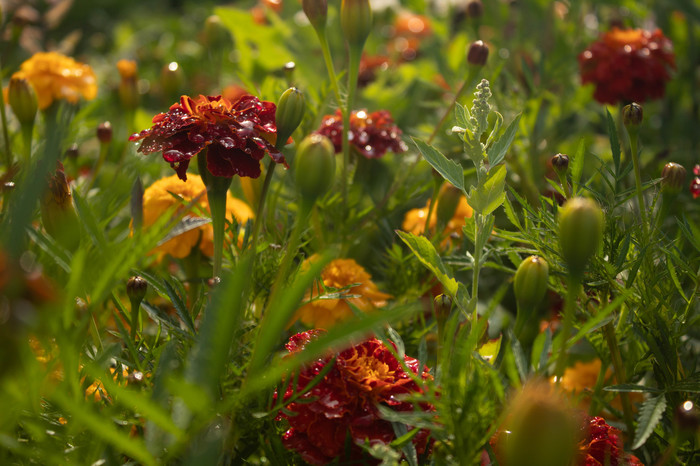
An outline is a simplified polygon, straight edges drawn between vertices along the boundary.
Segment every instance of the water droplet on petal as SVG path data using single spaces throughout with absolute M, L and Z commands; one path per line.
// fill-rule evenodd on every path
M 163 153 L 163 157 L 166 161 L 171 162 L 175 162 L 180 160 L 184 158 L 186 156 L 181 152 L 177 150 L 171 149 L 164 152 Z
M 227 149 L 231 149 L 235 147 L 235 142 L 232 138 L 228 137 L 223 137 L 225 138 L 220 138 L 218 142 L 225 148 Z

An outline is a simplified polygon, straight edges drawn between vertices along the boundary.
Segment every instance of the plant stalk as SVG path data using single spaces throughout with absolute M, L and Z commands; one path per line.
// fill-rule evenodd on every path
M 559 385 L 565 369 L 567 365 L 568 347 L 568 339 L 573 328 L 574 315 L 576 304 L 576 300 L 580 292 L 582 285 L 582 276 L 570 273 L 568 277 L 568 287 L 564 310 L 563 323 L 561 333 L 562 338 L 559 347 L 559 353 L 556 361 L 555 372 L 556 383 Z

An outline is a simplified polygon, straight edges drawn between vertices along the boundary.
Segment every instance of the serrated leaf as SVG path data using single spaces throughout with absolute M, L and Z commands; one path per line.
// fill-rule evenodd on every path
M 458 102 L 456 102 L 455 109 L 455 116 L 457 125 L 463 128 L 469 128 L 469 110 Z
M 499 166 L 491 168 L 483 185 L 477 188 L 473 186 L 468 196 L 468 204 L 477 212 L 484 216 L 490 214 L 502 204 L 505 200 L 505 184 L 506 168 L 504 164 Z
M 503 135 L 490 146 L 487 151 L 488 159 L 490 166 L 496 166 L 504 159 L 507 152 L 514 139 L 522 114 L 518 114 L 514 120 L 509 125 L 506 129 Z
M 450 160 L 436 149 L 423 141 L 413 138 L 411 139 L 423 156 L 438 173 L 449 182 L 464 192 L 464 175 L 462 167 L 454 161 Z
M 615 168 L 615 172 L 616 176 L 619 172 L 620 166 L 621 151 L 618 137 L 617 128 L 614 120 L 611 114 L 606 107 L 606 114 L 607 126 L 610 142 L 612 152 L 612 156 Z
M 445 288 L 446 292 L 452 297 L 456 296 L 458 288 L 457 281 L 451 277 L 439 255 L 430 241 L 426 238 L 421 236 L 417 236 L 410 233 L 396 230 L 396 232 L 403 241 L 412 251 L 424 266 L 431 271 Z
M 639 416 L 637 429 L 635 435 L 635 440 L 631 450 L 635 450 L 641 447 L 646 441 L 654 430 L 656 426 L 660 421 L 666 407 L 666 401 L 664 393 L 659 395 L 660 396 L 650 398 L 644 402 L 641 408 Z

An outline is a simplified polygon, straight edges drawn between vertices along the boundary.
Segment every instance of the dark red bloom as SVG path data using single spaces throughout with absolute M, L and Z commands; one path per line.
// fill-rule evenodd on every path
M 598 102 L 605 104 L 614 104 L 620 101 L 632 101 L 639 102 L 663 97 L 666 83 L 670 78 L 670 70 L 675 68 L 675 58 L 671 41 L 658 29 L 652 32 L 638 29 L 621 29 L 614 27 L 578 56 L 579 65 L 583 84 L 592 83 L 596 86 L 594 97 Z
M 182 180 L 186 180 L 186 172 L 191 158 L 207 147 L 207 168 L 214 176 L 227 177 L 238 176 L 256 178 L 260 175 L 260 161 L 267 152 L 275 162 L 287 165 L 283 155 L 275 148 L 274 143 L 276 139 L 275 104 L 262 100 L 250 95 L 244 95 L 233 103 L 220 96 L 200 96 L 196 99 L 186 96 L 182 96 L 179 103 L 172 105 L 167 113 L 158 114 L 153 119 L 154 127 L 130 136 L 129 141 L 143 140 L 138 151 L 145 154 L 162 151 L 164 160 L 168 162 Z
M 366 158 L 380 158 L 389 150 L 398 153 L 404 152 L 408 149 L 406 145 L 401 139 L 402 132 L 394 123 L 390 113 L 384 109 L 368 114 L 366 110 L 360 110 L 351 112 L 350 123 L 351 130 L 349 138 L 351 144 Z M 342 152 L 342 119 L 340 110 L 337 110 L 335 115 L 326 115 L 323 119 L 318 133 L 328 137 L 334 144 L 336 153 Z
M 619 430 L 607 424 L 603 418 L 599 417 L 591 417 L 583 427 L 583 439 L 579 444 L 580 458 L 578 462 L 579 466 L 601 466 L 605 465 L 614 466 L 644 466 L 634 455 L 628 455 L 624 452 Z
M 276 420 L 287 420 L 289 428 L 282 437 L 283 443 L 288 449 L 296 451 L 307 462 L 317 465 L 326 464 L 345 453 L 346 437 L 352 442 L 350 454 L 352 458 L 360 458 L 362 454 L 361 444 L 387 444 L 396 439 L 391 423 L 380 417 L 377 404 L 382 404 L 396 411 L 412 411 L 415 405 L 402 399 L 403 395 L 422 392 L 420 388 L 381 341 L 372 338 L 338 353 L 321 358 L 303 368 L 298 376 L 296 387 L 291 381 L 284 395 L 284 400 L 288 400 L 296 393 L 302 392 L 312 379 L 324 369 L 327 364 L 333 364 L 333 368 L 326 374 L 323 380 L 293 402 L 289 403 Z M 325 331 L 312 330 L 292 336 L 286 347 L 290 353 L 302 351 L 307 343 L 315 339 Z M 423 429 L 412 440 L 419 454 L 423 454 L 428 447 L 428 431 Z M 414 374 L 418 374 L 419 361 L 406 355 L 403 362 Z M 420 376 L 424 379 L 431 378 L 428 369 L 424 367 Z M 431 405 L 421 405 L 422 410 L 431 411 Z

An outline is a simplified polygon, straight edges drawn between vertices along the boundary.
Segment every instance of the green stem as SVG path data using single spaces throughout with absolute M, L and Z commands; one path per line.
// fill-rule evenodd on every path
M 345 110 L 342 116 L 343 120 L 342 147 L 343 157 L 342 187 L 344 211 L 347 212 L 348 204 L 348 184 L 350 152 L 350 146 L 349 137 L 351 129 L 350 122 L 350 116 L 354 103 L 362 49 L 359 47 L 350 46 L 349 51 L 348 80 L 348 95 Z
M 0 115 L 2 127 L 3 136 L 6 167 L 7 171 L 9 171 L 11 167 L 13 162 L 12 157 L 12 153 L 10 147 L 9 134 L 7 124 L 7 118 L 5 108 L 4 92 L 0 92 Z M 2 63 L 0 60 L 0 70 L 2 67 Z
M 300 210 L 293 229 L 288 240 L 286 251 L 278 270 L 270 295 L 268 299 L 268 303 L 274 303 L 280 291 L 287 280 L 288 272 L 294 257 L 296 256 L 300 240 L 301 234 L 307 218 L 313 206 L 313 203 L 302 201 L 300 205 Z
M 86 192 L 90 190 L 94 184 L 97 178 L 99 172 L 106 159 L 109 149 L 109 143 L 100 143 L 100 150 L 98 158 L 94 166 L 90 180 L 87 187 Z
M 480 235 L 480 231 L 482 224 L 483 217 L 481 214 L 474 212 L 475 228 L 475 246 L 473 258 L 474 259 L 472 283 L 472 287 L 471 300 L 474 304 L 472 319 L 472 325 L 475 325 L 478 317 L 477 309 L 478 311 L 478 287 L 481 263 L 482 248 L 478 246 Z
M 646 211 L 642 188 L 641 171 L 638 150 L 638 130 L 636 129 L 629 129 L 631 158 L 632 158 L 635 177 L 636 191 L 643 231 L 646 239 L 647 234 Z
M 342 99 L 341 96 L 337 78 L 331 56 L 329 47 L 324 29 L 323 31 L 316 31 L 321 46 L 322 52 L 329 77 L 329 79 L 337 101 L 338 107 L 343 111 Z
M 555 371 L 556 383 L 559 384 L 567 364 L 567 354 L 568 339 L 573 328 L 574 315 L 576 304 L 576 300 L 581 289 L 582 279 L 581 275 L 569 274 L 568 279 L 568 288 L 564 310 L 563 323 L 561 333 L 561 342 L 559 345 L 559 353 L 556 362 Z
M 223 248 L 226 218 L 226 209 L 227 193 L 233 178 L 215 176 L 209 172 L 206 161 L 207 153 L 206 149 L 197 154 L 197 161 L 200 174 L 204 183 L 207 188 L 207 195 L 212 219 L 214 255 L 213 260 L 213 277 L 220 277 L 222 270 Z
M 32 122 L 31 124 L 22 124 L 21 129 L 22 133 L 24 150 L 25 166 L 28 167 L 31 162 L 31 152 L 33 133 L 33 128 L 34 126 Z
M 558 176 L 561 185 L 565 193 L 565 196 L 567 200 L 571 198 L 572 196 L 572 192 L 571 187 L 569 184 L 565 173 L 559 173 Z
M 132 341 L 136 341 L 137 332 L 141 332 L 141 324 L 139 316 L 141 300 L 139 299 L 130 299 L 131 311 L 131 323 L 130 334 Z
M 256 213 L 256 217 L 253 226 L 250 249 L 254 255 L 257 243 L 257 239 L 261 226 L 264 221 L 264 206 L 276 165 L 275 161 L 271 160 L 268 164 L 265 178 L 263 184 Z
M 430 220 L 432 216 L 437 200 L 440 188 L 444 180 L 440 176 L 439 178 L 435 177 L 434 182 L 432 196 L 429 201 L 428 211 L 427 216 L 425 221 L 425 225 L 423 233 L 427 238 L 431 238 L 430 225 Z
M 626 376 L 624 364 L 623 364 L 620 350 L 615 333 L 615 329 L 612 322 L 608 322 L 603 328 L 603 333 L 611 355 L 612 362 L 615 372 L 615 376 L 617 384 L 626 384 Z M 631 435 L 634 431 L 632 407 L 629 397 L 629 393 L 621 391 L 620 395 L 622 403 L 624 421 L 628 431 Z

